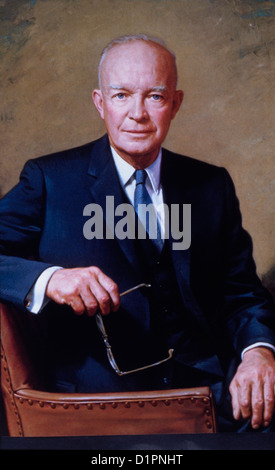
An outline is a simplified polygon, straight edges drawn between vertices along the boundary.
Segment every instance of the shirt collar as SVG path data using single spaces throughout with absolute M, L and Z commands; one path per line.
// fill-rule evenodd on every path
M 118 174 L 121 183 L 124 188 L 133 181 L 135 170 L 135 168 L 118 155 L 112 146 L 111 149 L 114 161 Z M 160 188 L 160 172 L 162 156 L 162 150 L 161 148 L 157 157 L 151 165 L 145 169 L 153 189 L 155 193 L 158 193 Z

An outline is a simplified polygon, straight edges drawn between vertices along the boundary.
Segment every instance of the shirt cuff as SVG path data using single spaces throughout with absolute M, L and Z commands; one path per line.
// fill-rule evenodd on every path
M 275 355 L 275 346 L 269 343 L 262 342 L 258 342 L 249 346 L 242 351 L 241 357 L 243 360 L 243 357 L 244 353 L 251 349 L 258 347 L 265 347 L 272 350 Z
M 40 312 L 47 304 L 50 300 L 45 293 L 50 277 L 58 270 L 63 268 L 56 266 L 45 269 L 42 273 L 37 279 L 35 283 L 28 293 L 26 299 L 26 306 L 27 310 L 31 312 L 36 314 Z

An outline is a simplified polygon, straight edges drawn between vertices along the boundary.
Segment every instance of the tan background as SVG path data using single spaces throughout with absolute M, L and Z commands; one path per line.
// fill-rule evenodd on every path
M 0 189 L 3 196 L 17 181 L 21 168 L 27 159 L 85 143 L 98 137 L 106 131 L 92 104 L 91 91 L 97 84 L 97 66 L 101 50 L 110 39 L 121 34 L 144 32 L 162 37 L 177 54 L 180 79 L 179 85 L 185 92 L 185 102 L 173 124 L 165 145 L 173 150 L 226 167 L 234 179 L 242 210 L 244 223 L 254 239 L 254 251 L 259 274 L 270 289 L 275 281 L 275 205 L 274 201 L 275 181 L 275 139 L 274 135 L 275 105 L 275 1 L 249 0 L 0 0 L 1 105 L 0 114 L 1 150 Z

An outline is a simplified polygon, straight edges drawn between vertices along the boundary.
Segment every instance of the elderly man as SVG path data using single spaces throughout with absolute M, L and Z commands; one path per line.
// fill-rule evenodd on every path
M 12 303 L 26 314 L 26 319 L 45 340 L 41 353 L 45 352 L 45 381 L 50 389 L 83 392 L 153 389 L 210 385 L 215 395 L 221 431 L 270 430 L 274 407 L 275 362 L 273 353 L 275 342 L 274 311 L 270 297 L 261 284 L 256 274 L 250 237 L 242 228 L 240 211 L 232 182 L 226 170 L 191 158 L 177 155 L 162 148 L 162 144 L 183 100 L 183 92 L 177 89 L 177 70 L 174 56 L 161 41 L 139 35 L 123 37 L 111 42 L 104 50 L 99 67 L 100 88 L 93 91 L 93 101 L 106 126 L 107 135 L 85 146 L 26 162 L 19 184 L 1 201 L 1 300 Z M 123 231 L 114 230 L 114 224 L 123 221 L 119 208 L 135 207 L 140 221 L 143 216 L 137 205 L 153 204 L 156 230 L 154 237 L 122 236 Z M 114 355 L 108 358 L 100 333 L 106 327 Z M 191 243 L 179 243 L 177 233 L 191 233 Z M 128 223 L 137 221 L 135 213 L 128 211 Z M 191 217 L 184 217 L 184 210 L 191 207 Z M 93 216 L 99 207 L 102 218 Z M 104 219 L 105 227 L 95 228 Z M 130 373 L 120 375 L 120 369 Z

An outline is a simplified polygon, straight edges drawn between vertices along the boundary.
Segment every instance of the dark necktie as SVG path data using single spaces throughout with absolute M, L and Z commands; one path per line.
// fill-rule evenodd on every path
M 154 209 L 152 201 L 147 190 L 145 186 L 145 182 L 147 177 L 147 172 L 143 169 L 144 170 L 136 170 L 135 176 L 136 178 L 136 187 L 134 197 L 134 207 L 139 219 L 143 226 L 145 230 L 149 235 L 149 237 L 152 241 L 160 253 L 163 245 L 161 237 L 161 233 L 155 209 Z M 145 208 L 150 204 L 151 206 L 150 212 Z

